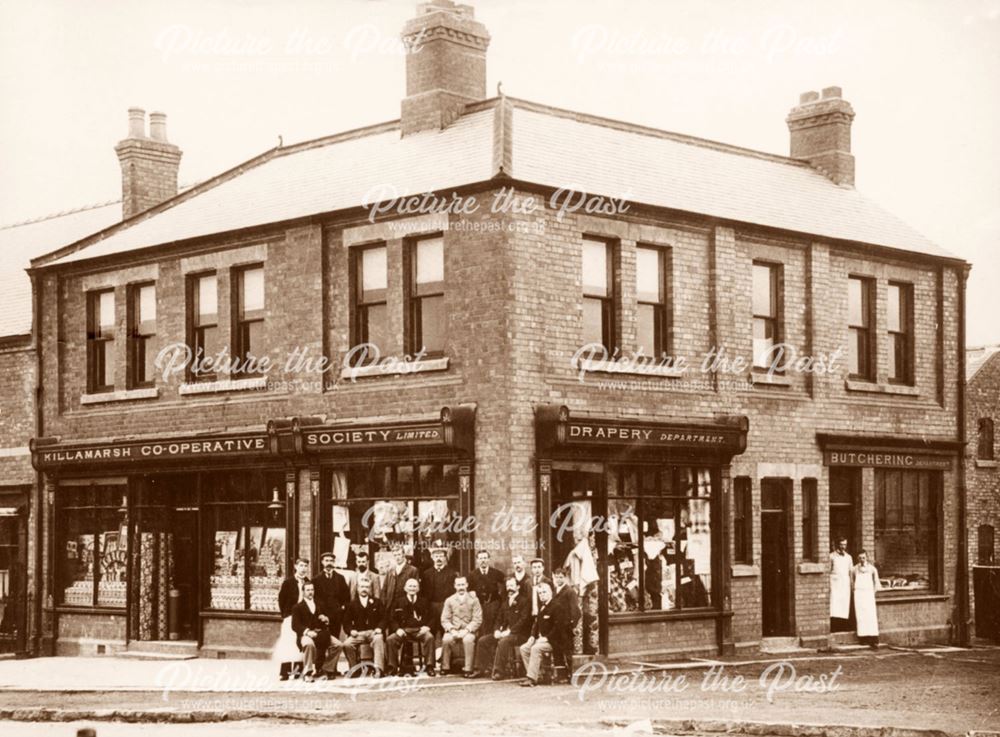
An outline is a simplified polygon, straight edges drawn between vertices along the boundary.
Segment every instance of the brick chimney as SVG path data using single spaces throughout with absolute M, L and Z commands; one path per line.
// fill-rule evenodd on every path
M 786 120 L 790 133 L 790 157 L 807 161 L 837 184 L 853 186 L 855 177 L 854 157 L 851 153 L 851 125 L 855 114 L 851 105 L 843 99 L 841 87 L 824 88 L 821 95 L 815 91 L 805 92 L 800 97 L 799 105 L 791 110 Z
M 466 104 L 485 99 L 486 85 L 486 52 L 490 38 L 485 26 L 474 19 L 474 9 L 470 6 L 457 4 L 451 0 L 432 0 L 419 4 L 417 16 L 406 23 L 401 34 L 406 49 L 406 96 L 401 103 L 401 127 L 403 136 L 425 130 L 439 130 L 447 126 L 463 113 Z
M 152 207 L 176 195 L 178 187 L 178 170 L 182 152 L 177 146 L 168 142 L 166 131 L 166 115 L 161 112 L 151 112 L 148 137 L 145 128 L 145 111 L 139 108 L 130 108 L 128 136 L 115 146 L 122 170 L 122 183 L 123 219 L 127 219 Z

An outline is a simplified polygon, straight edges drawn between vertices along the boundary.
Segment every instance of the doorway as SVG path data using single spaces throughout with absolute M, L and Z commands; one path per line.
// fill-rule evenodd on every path
M 27 594 L 26 589 L 26 515 L 23 506 L 0 506 L 0 654 L 22 652 L 25 648 L 25 611 Z M 0 505 L 4 505 L 4 497 L 0 494 Z
M 761 481 L 761 531 L 762 633 L 764 637 L 783 637 L 792 635 L 792 563 L 790 537 L 791 528 L 790 521 L 792 483 L 790 479 L 767 478 Z

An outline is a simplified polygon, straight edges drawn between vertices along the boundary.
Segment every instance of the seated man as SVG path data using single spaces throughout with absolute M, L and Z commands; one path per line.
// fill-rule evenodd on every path
M 565 633 L 569 631 L 569 613 L 567 608 L 552 600 L 552 591 L 549 584 L 543 583 L 536 588 L 536 592 L 540 608 L 532 628 L 532 634 L 520 648 L 520 652 L 527 676 L 521 686 L 532 687 L 538 684 L 543 653 L 552 654 L 555 650 L 566 652 L 571 646 L 571 641 L 565 640 Z
M 303 599 L 291 609 L 292 628 L 296 635 L 296 643 L 304 656 L 303 673 L 303 680 L 312 682 L 317 672 L 317 664 L 322 665 L 326 671 L 327 652 L 332 640 L 328 627 L 329 619 L 321 609 L 315 598 L 315 585 L 307 580 L 303 588 Z M 337 641 L 332 658 L 335 663 L 340 653 L 340 643 Z
M 389 674 L 399 673 L 412 675 L 412 662 L 399 664 L 400 653 L 405 642 L 418 643 L 422 651 L 425 671 L 429 675 L 434 675 L 434 636 L 431 630 L 430 603 L 426 598 L 418 595 L 419 584 L 416 578 L 411 577 L 404 583 L 404 593 L 396 599 L 389 613 L 386 631 L 391 632 L 387 639 Z
M 376 677 L 380 676 L 385 669 L 383 626 L 385 617 L 382 606 L 378 599 L 372 597 L 368 580 L 362 577 L 357 583 L 357 596 L 352 600 L 345 613 L 343 628 L 350 635 L 343 643 L 343 649 L 348 660 L 349 670 L 352 676 L 357 675 L 355 668 L 358 662 L 358 647 L 363 644 L 369 645 L 373 652 Z
M 466 678 L 474 677 L 474 655 L 477 633 L 482 624 L 482 608 L 476 596 L 468 590 L 468 581 L 463 575 L 454 580 L 455 593 L 445 600 L 442 611 L 441 622 L 444 633 L 442 640 L 442 671 L 446 674 L 451 672 L 452 647 L 460 642 L 463 646 L 464 654 L 463 670 Z
M 476 675 L 491 675 L 494 680 L 500 680 L 514 674 L 513 661 L 515 651 L 530 635 L 532 623 L 531 618 L 531 597 L 523 592 L 515 575 L 511 574 L 505 580 L 506 595 L 498 611 L 493 632 L 486 633 L 478 638 L 476 652 Z

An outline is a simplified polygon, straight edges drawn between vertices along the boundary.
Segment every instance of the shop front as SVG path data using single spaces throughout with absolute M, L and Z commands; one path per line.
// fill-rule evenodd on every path
M 580 657 L 665 654 L 671 651 L 725 653 L 732 649 L 728 562 L 728 529 L 731 458 L 745 451 L 748 422 L 745 417 L 729 417 L 711 422 L 666 423 L 571 415 L 567 407 L 544 405 L 536 408 L 536 425 L 540 545 L 549 568 L 567 566 L 573 584 L 581 594 L 582 619 L 575 634 L 575 651 Z
M 258 657 L 270 654 L 279 626 L 278 589 L 298 556 L 314 557 L 323 550 L 334 550 L 342 567 L 353 565 L 353 555 L 364 545 L 378 564 L 396 542 L 417 553 L 428 545 L 430 532 L 470 506 L 474 408 L 447 408 L 434 416 L 391 422 L 325 424 L 315 417 L 274 420 L 259 432 L 89 443 L 62 443 L 44 439 L 32 443 L 34 465 L 45 474 L 49 547 L 46 568 L 50 650 L 60 654 L 102 654 L 125 650 L 185 652 L 222 657 Z

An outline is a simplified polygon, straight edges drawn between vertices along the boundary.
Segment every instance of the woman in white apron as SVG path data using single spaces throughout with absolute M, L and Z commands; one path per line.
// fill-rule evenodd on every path
M 858 638 L 863 641 L 867 640 L 871 647 L 877 647 L 879 633 L 875 595 L 876 591 L 881 590 L 881 586 L 876 568 L 868 562 L 866 551 L 859 551 L 858 556 L 858 563 L 853 569 L 852 574 L 855 612 Z

